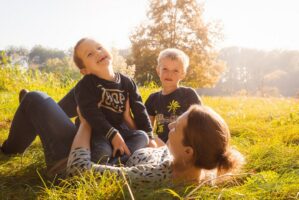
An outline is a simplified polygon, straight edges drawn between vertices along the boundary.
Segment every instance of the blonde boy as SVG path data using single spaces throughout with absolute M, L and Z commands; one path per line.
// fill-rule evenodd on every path
M 165 143 L 168 139 L 168 135 L 169 131 L 168 124 L 174 121 L 183 113 L 193 104 L 201 104 L 201 100 L 193 88 L 179 86 L 179 82 L 186 76 L 187 69 L 189 65 L 189 57 L 182 51 L 178 49 L 173 48 L 169 48 L 160 52 L 157 60 L 158 64 L 156 68 L 157 73 L 160 79 L 162 87 L 161 91 L 151 94 L 145 103 L 146 108 L 150 117 L 151 122 L 154 127 L 155 124 L 155 132 L 159 139 L 156 140 L 157 143 L 162 144 L 161 140 Z

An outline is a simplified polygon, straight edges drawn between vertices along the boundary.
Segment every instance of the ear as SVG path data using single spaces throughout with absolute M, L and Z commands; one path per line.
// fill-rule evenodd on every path
M 160 68 L 157 64 L 156 69 L 156 71 L 159 77 L 160 77 Z
M 193 158 L 194 151 L 192 147 L 188 146 L 186 146 L 184 150 L 185 155 L 187 160 L 192 160 Z
M 90 74 L 88 70 L 86 68 L 82 68 L 81 70 L 80 68 L 80 72 L 83 76 L 84 75 Z

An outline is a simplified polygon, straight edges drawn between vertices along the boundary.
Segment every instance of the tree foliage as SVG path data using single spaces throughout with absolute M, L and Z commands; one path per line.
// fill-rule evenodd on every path
M 43 46 L 38 45 L 34 47 L 33 47 L 30 52 L 28 56 L 29 63 L 32 65 L 41 65 L 46 63 L 48 59 L 55 59 L 53 58 L 63 59 L 65 56 L 66 58 L 66 53 L 64 51 L 55 49 L 51 49 L 43 47 Z
M 11 63 L 11 58 L 7 55 L 6 51 L 2 50 L 0 50 L 0 66 L 2 66 L 3 64 L 3 66 L 8 64 Z
M 203 6 L 198 4 L 196 0 L 152 0 L 147 15 L 148 21 L 135 29 L 130 36 L 130 38 L 132 45 L 132 61 L 136 66 L 136 73 L 135 77 L 138 82 L 142 84 L 148 81 L 157 81 L 158 79 L 155 70 L 157 63 L 156 59 L 160 51 L 166 48 L 179 48 L 189 55 L 190 59 L 190 65 L 188 73 L 185 80 L 188 84 L 197 87 L 214 85 L 217 82 L 221 74 L 224 69 L 224 65 L 221 61 L 217 60 L 217 55 L 213 48 L 213 44 L 221 35 L 219 30 L 216 24 L 205 24 L 202 18 Z
M 111 53 L 113 57 L 113 67 L 115 72 L 119 72 L 128 76 L 132 78 L 134 77 L 135 73 L 135 65 L 129 65 L 126 63 L 126 59 L 122 56 L 121 56 L 119 52 L 116 48 L 112 48 Z

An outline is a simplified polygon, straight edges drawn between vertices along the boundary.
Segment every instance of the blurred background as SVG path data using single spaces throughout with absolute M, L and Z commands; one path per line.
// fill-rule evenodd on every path
M 197 0 L 112 0 L 108 1 L 100 0 L 28 0 L 24 1 L 16 0 L 0 0 L 1 9 L 0 16 L 1 21 L 0 42 L 0 67 L 17 67 L 26 70 L 38 70 L 47 73 L 61 74 L 76 80 L 80 78 L 80 74 L 72 62 L 72 48 L 81 37 L 92 37 L 98 40 L 111 49 L 114 59 L 114 65 L 116 69 L 134 78 L 139 85 L 159 84 L 158 78 L 155 71 L 157 55 L 163 48 L 174 47 L 184 50 L 190 57 L 191 61 L 187 77 L 182 84 L 195 87 L 201 95 L 217 96 L 238 95 L 271 97 L 299 97 L 299 29 L 295 22 L 299 17 L 299 2 L 291 0 L 252 0 L 248 1 L 228 0 Z

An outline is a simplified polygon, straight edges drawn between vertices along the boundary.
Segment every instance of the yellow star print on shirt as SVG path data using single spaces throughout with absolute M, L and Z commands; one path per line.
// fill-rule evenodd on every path
M 168 108 L 168 112 L 171 112 L 171 110 L 173 114 L 176 114 L 176 110 L 181 107 L 178 101 L 174 100 L 172 100 L 167 107 Z
M 163 133 L 164 131 L 164 126 L 165 125 L 161 124 L 157 126 L 157 131 L 156 131 L 159 135 L 159 133 Z

